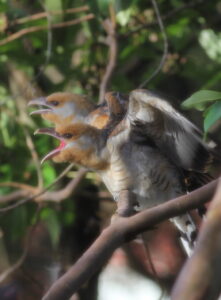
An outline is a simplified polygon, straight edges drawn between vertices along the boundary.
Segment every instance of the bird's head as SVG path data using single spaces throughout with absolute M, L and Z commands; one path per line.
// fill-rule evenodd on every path
M 46 134 L 54 137 L 60 141 L 60 145 L 49 153 L 42 159 L 42 163 L 49 159 L 53 159 L 54 162 L 72 162 L 88 168 L 101 169 L 106 167 L 106 163 L 100 158 L 98 154 L 101 136 L 100 131 L 96 128 L 87 124 L 81 123 L 69 124 L 71 125 L 60 126 L 55 130 L 52 128 L 44 128 L 36 130 L 36 134 Z
M 69 124 L 73 122 L 78 122 L 83 120 L 94 108 L 94 104 L 89 101 L 87 97 L 82 95 L 63 92 L 58 92 L 50 95 L 46 97 L 42 97 L 35 99 L 31 100 L 28 104 L 30 106 L 41 106 L 45 108 L 31 112 L 31 115 L 37 114 L 41 114 L 43 118 L 54 123 L 57 126 L 64 124 Z

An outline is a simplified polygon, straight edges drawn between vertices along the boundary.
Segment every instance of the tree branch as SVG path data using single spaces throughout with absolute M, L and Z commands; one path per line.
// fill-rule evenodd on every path
M 28 195 L 33 198 L 30 200 L 35 200 L 36 202 L 49 201 L 56 202 L 60 202 L 70 196 L 75 190 L 87 172 L 85 169 L 80 169 L 77 174 L 76 177 L 69 181 L 69 183 L 63 188 L 59 190 L 53 191 L 47 191 L 48 187 L 45 189 L 41 190 L 37 187 L 35 187 L 21 183 L 13 182 L 0 183 L 0 186 L 3 186 L 16 187 L 20 189 L 9 194 L 0 196 L 0 203 L 12 202 L 22 197 L 27 197 Z M 38 196 L 36 196 L 40 193 L 42 193 Z M 45 192 L 42 194 L 43 190 Z M 0 211 L 1 213 L 1 208 Z
M 66 9 L 64 10 L 50 11 L 49 13 L 45 11 L 43 12 L 37 13 L 33 15 L 28 16 L 10 21 L 10 25 L 20 24 L 24 24 L 24 23 L 37 20 L 43 18 L 47 17 L 50 13 L 50 15 L 69 14 L 76 13 L 85 11 L 89 10 L 89 6 L 85 5 L 85 6 L 73 8 Z
M 56 184 L 62 178 L 70 171 L 73 166 L 73 164 L 70 164 L 54 181 L 45 188 L 39 192 L 24 199 L 14 204 L 9 205 L 9 206 L 2 208 L 0 208 L 0 213 L 2 212 L 6 212 L 15 208 L 26 203 L 27 202 L 37 198 L 44 194 L 44 193 Z M 86 172 L 86 170 L 82 169 L 78 172 Z
M 41 26 L 34 26 L 27 28 L 22 29 L 19 31 L 0 41 L 0 46 L 4 45 L 27 34 L 43 30 L 47 30 L 48 29 L 48 25 L 43 25 Z M 51 28 L 60 28 L 75 25 L 85 21 L 87 21 L 94 18 L 94 14 L 88 14 L 88 15 L 81 17 L 77 19 L 72 20 L 51 25 Z
M 211 200 L 219 180 L 215 180 L 210 183 L 188 194 L 169 201 L 165 203 L 139 213 L 131 217 L 126 218 L 122 218 L 104 230 L 94 243 L 92 245 L 76 263 L 62 277 L 55 282 L 43 298 L 43 300 L 66 300 L 78 290 L 82 284 L 86 282 L 97 270 L 99 270 L 110 257 L 115 249 L 122 245 L 126 241 L 128 241 L 141 232 L 150 228 L 162 221 L 182 214 L 191 209 L 194 209 Z
M 26 190 L 17 190 L 15 191 L 10 193 L 6 195 L 1 195 L 0 198 L 0 203 L 3 204 L 1 203 L 6 203 L 14 201 L 23 197 L 27 197 L 28 195 L 32 195 L 32 193 L 30 191 Z
M 68 197 L 72 194 L 73 194 L 79 184 L 85 176 L 87 172 L 88 171 L 84 169 L 80 169 L 77 173 L 75 177 L 62 189 L 55 191 L 48 191 L 43 194 L 35 199 L 39 202 L 44 201 L 50 201 L 59 203 L 60 202 Z
M 172 292 L 172 300 L 197 300 L 201 299 L 212 300 L 217 300 L 221 290 L 221 262 L 220 258 L 221 254 L 221 181 L 220 179 L 218 188 L 210 206 L 205 220 L 200 231 L 194 253 L 184 266 L 176 282 Z

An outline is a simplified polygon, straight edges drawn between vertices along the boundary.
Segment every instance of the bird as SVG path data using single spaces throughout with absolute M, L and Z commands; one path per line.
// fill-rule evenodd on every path
M 119 119 L 119 116 L 123 116 L 125 114 L 127 105 L 127 95 L 117 92 L 107 92 L 105 95 L 105 101 L 99 105 L 95 105 L 87 96 L 83 95 L 65 92 L 56 92 L 46 97 L 42 97 L 31 100 L 28 104 L 30 106 L 36 105 L 46 107 L 46 108 L 37 110 L 32 112 L 31 111 L 31 115 L 41 114 L 43 118 L 55 124 L 55 127 L 61 125 L 74 123 L 78 122 L 82 122 L 87 123 L 98 128 L 103 128 L 109 124 L 113 123 L 111 120 L 115 115 L 114 120 Z
M 55 162 L 72 162 L 95 171 L 99 174 L 113 197 L 120 205 L 120 209 L 129 214 L 133 212 L 134 207 L 139 210 L 149 208 L 186 193 L 187 189 L 185 182 L 185 172 L 195 172 L 198 177 L 205 175 L 213 159 L 213 155 L 210 148 L 202 142 L 200 130 L 172 107 L 168 102 L 147 90 L 136 89 L 130 93 L 127 111 L 122 120 L 109 130 L 100 129 L 89 124 L 80 122 L 67 125 L 61 125 L 55 129 L 40 129 L 36 132 L 52 135 L 61 141 L 60 146 L 44 157 L 43 161 L 52 157 Z M 172 218 L 172 220 L 181 233 L 181 239 L 188 255 L 191 253 L 196 233 L 196 227 L 188 213 L 178 217 Z M 126 196 L 128 203 L 122 205 L 121 201 L 127 190 Z

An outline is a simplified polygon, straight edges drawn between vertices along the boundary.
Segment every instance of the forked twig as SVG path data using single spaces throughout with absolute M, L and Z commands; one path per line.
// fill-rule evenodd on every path
M 0 212 L 6 212 L 24 204 L 25 203 L 38 197 L 42 195 L 52 187 L 58 182 L 70 171 L 73 166 L 73 164 L 70 164 L 54 181 L 41 191 L 22 200 L 16 203 L 3 208 L 0 208 Z M 86 171 L 81 169 L 80 171 L 83 172 L 83 171 L 87 172 Z

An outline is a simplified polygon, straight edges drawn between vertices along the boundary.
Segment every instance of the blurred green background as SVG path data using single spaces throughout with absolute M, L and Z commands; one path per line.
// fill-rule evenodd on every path
M 34 129 L 49 125 L 39 117 L 30 117 L 27 102 L 36 97 L 58 91 L 65 91 L 89 95 L 97 103 L 100 84 L 108 61 L 109 49 L 106 43 L 107 34 L 101 22 L 110 17 L 110 8 L 115 12 L 118 49 L 117 64 L 108 89 L 124 92 L 130 92 L 151 76 L 161 60 L 164 46 L 162 35 L 151 2 L 142 0 L 95 0 L 91 1 L 75 0 L 49 0 L 41 1 L 19 0 L 0 0 L 0 182 L 18 182 L 33 187 L 48 186 L 67 165 L 47 162 L 40 168 L 39 175 L 36 169 L 38 162 L 34 162 L 30 149 L 35 148 L 35 155 L 41 157 L 52 149 L 55 144 L 53 140 L 47 136 L 33 137 Z M 221 96 L 207 90 L 221 91 L 221 1 L 202 1 L 157 0 L 169 44 L 167 58 L 160 72 L 144 87 L 158 92 L 170 101 L 180 110 L 183 101 L 199 90 L 206 90 L 203 95 L 197 94 L 184 106 L 188 109 L 182 112 L 203 129 L 203 120 L 205 130 L 219 145 L 220 137 Z M 26 244 L 25 240 L 28 230 L 32 229 L 32 241 L 28 253 L 31 262 L 26 259 L 26 272 L 38 273 L 30 286 L 41 278 L 44 264 L 52 268 L 54 261 L 59 261 L 59 271 L 64 270 L 91 242 L 98 233 L 105 214 L 111 215 L 106 207 L 105 213 L 100 212 L 99 191 L 106 192 L 103 186 L 94 173 L 88 173 L 76 193 L 60 203 L 46 202 L 37 203 L 32 201 L 0 215 L 0 250 L 1 254 L 0 265 L 1 272 L 16 261 L 22 254 Z M 26 277 L 19 270 L 3 284 L 12 284 L 14 279 L 19 280 L 20 288 L 25 285 L 21 299 L 39 299 L 46 286 L 42 283 L 35 296 L 28 298 Z M 3 196 L 22 189 L 9 186 L 0 186 L 0 201 L 3 207 L 25 198 L 21 196 L 5 203 Z M 76 25 L 53 28 L 53 25 L 77 19 L 92 13 L 94 18 Z M 55 10 L 62 13 L 36 20 L 23 18 L 42 12 L 49 12 Z M 55 190 L 64 187 L 76 174 L 76 168 L 56 185 Z M 87 10 L 70 15 L 66 10 L 75 7 L 79 7 L 89 5 Z M 32 27 L 42 27 L 47 29 L 29 32 Z M 10 37 L 15 36 L 18 32 L 21 36 L 10 41 Z M 43 258 L 37 257 L 39 252 L 44 253 Z M 65 258 L 61 259 L 60 254 L 63 250 Z

